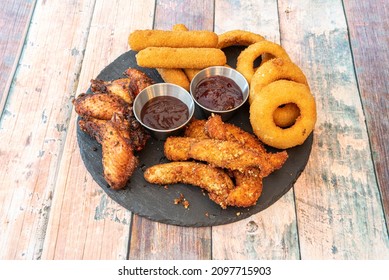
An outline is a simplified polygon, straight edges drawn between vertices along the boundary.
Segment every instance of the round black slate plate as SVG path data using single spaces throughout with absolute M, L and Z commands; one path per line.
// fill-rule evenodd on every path
M 77 131 L 78 143 L 83 161 L 87 169 L 98 184 L 113 200 L 134 213 L 152 220 L 169 224 L 198 227 L 205 226 L 212 226 L 230 223 L 246 218 L 265 209 L 274 203 L 287 192 L 288 192 L 304 169 L 310 154 L 313 138 L 312 134 L 303 145 L 288 150 L 289 157 L 283 167 L 264 179 L 263 186 L 263 192 L 256 205 L 249 208 L 242 208 L 230 207 L 224 210 L 218 205 L 211 201 L 208 197 L 200 188 L 188 185 L 180 184 L 171 185 L 167 188 L 147 183 L 144 179 L 143 172 L 146 168 L 159 163 L 168 162 L 163 153 L 163 141 L 150 139 L 143 151 L 137 153 L 140 164 L 128 183 L 125 189 L 117 191 L 109 189 L 108 185 L 104 179 L 103 175 L 101 147 L 96 141 L 83 132 L 78 127 Z M 111 80 L 123 77 L 123 73 L 128 67 L 136 68 L 144 72 L 156 82 L 163 82 L 156 70 L 137 66 L 135 58 L 135 52 L 129 51 L 119 57 L 109 65 L 98 75 L 96 79 Z M 229 122 L 234 124 L 247 131 L 252 132 L 249 121 L 248 104 L 245 104 Z M 236 58 L 241 49 L 237 47 L 232 47 L 224 50 L 228 56 L 228 65 L 235 66 Z M 186 210 L 182 205 L 173 203 L 175 198 L 179 198 L 181 193 L 191 204 Z M 197 111 L 194 115 L 198 118 L 202 118 L 201 113 Z M 268 151 L 276 151 L 269 148 Z

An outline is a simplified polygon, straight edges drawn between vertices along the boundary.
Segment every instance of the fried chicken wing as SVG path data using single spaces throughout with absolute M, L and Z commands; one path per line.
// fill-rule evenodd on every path
M 123 78 L 119 79 L 110 81 L 105 81 L 97 79 L 92 79 L 91 82 L 91 89 L 93 93 L 107 93 L 118 96 L 128 103 L 132 104 L 134 99 L 134 95 L 130 89 L 130 84 L 131 80 L 128 78 Z
M 102 146 L 102 159 L 104 174 L 106 180 L 112 189 L 119 189 L 124 188 L 127 182 L 133 173 L 138 164 L 138 159 L 134 156 L 132 148 L 128 140 L 123 137 L 115 125 L 111 121 L 107 121 L 107 123 L 100 128 L 98 139 Z
M 210 199 L 218 204 L 223 208 L 226 208 L 226 202 L 229 192 L 233 187 L 233 183 L 230 177 L 222 170 L 202 163 L 190 162 L 171 162 L 169 163 L 159 164 L 146 169 L 144 176 L 147 182 L 162 185 L 180 183 L 189 184 L 201 187 L 207 191 Z
M 264 158 L 234 141 L 226 141 L 214 139 L 200 139 L 185 137 L 169 137 L 166 141 L 164 147 L 165 156 L 170 160 L 176 161 L 179 160 L 184 160 L 193 159 L 206 162 L 214 166 L 235 170 L 243 171 L 249 167 L 254 167 L 263 168 L 263 164 Z
M 82 117 L 90 117 L 103 120 L 110 120 L 114 113 L 120 113 L 124 115 L 130 111 L 129 105 L 124 100 L 117 96 L 109 94 L 98 93 L 96 94 L 80 94 L 77 98 L 73 100 L 76 112 Z
M 134 96 L 136 97 L 142 90 L 150 85 L 154 84 L 154 81 L 144 73 L 143 72 L 133 68 L 129 68 L 123 73 L 130 79 L 129 88 Z
M 205 130 L 209 137 L 216 139 L 230 141 L 234 141 L 242 144 L 246 148 L 251 150 L 261 155 L 264 159 L 262 163 L 262 177 L 265 177 L 275 170 L 279 169 L 285 162 L 287 160 L 288 156 L 286 151 L 275 153 L 268 153 L 265 148 L 263 144 L 253 135 L 232 124 L 224 123 L 219 115 L 213 115 L 206 121 L 205 126 Z

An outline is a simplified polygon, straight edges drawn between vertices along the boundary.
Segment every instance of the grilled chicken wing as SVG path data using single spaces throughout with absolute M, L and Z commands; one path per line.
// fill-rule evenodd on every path
M 119 97 L 114 95 L 108 94 L 99 93 L 95 94 L 80 94 L 77 98 L 73 100 L 76 112 L 82 117 L 90 117 L 103 120 L 110 120 L 114 113 L 120 113 L 124 115 L 128 114 L 130 110 L 128 103 Z
M 150 85 L 151 85 L 155 82 L 144 73 L 143 72 L 133 68 L 128 68 L 124 73 L 129 79 L 130 81 L 129 88 L 135 97 L 145 88 Z
M 232 180 L 224 171 L 219 168 L 212 167 L 206 164 L 193 162 L 169 162 L 171 163 L 158 164 L 147 169 L 144 174 L 146 180 L 151 183 L 163 185 L 168 184 L 183 183 L 198 186 L 206 190 L 211 200 L 219 204 L 222 208 L 226 208 L 226 203 L 229 192 L 234 186 Z
M 104 174 L 105 178 L 112 189 L 119 189 L 124 188 L 127 182 L 133 173 L 138 164 L 138 159 L 134 156 L 132 148 L 128 140 L 123 137 L 115 125 L 110 121 L 108 121 L 101 129 L 99 135 L 97 138 L 102 146 L 102 159 Z
M 128 103 L 132 104 L 134 99 L 134 95 L 131 90 L 130 88 L 130 84 L 131 80 L 128 78 L 122 78 L 117 80 L 109 81 L 105 81 L 97 79 L 92 79 L 91 82 L 91 89 L 93 93 L 107 93 L 118 96 Z

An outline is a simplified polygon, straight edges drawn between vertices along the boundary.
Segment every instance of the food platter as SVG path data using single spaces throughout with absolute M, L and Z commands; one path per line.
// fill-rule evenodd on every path
M 234 222 L 248 217 L 265 209 L 274 203 L 289 191 L 305 167 L 311 151 L 313 134 L 308 137 L 304 144 L 287 150 L 289 157 L 281 169 L 274 172 L 263 180 L 263 192 L 256 205 L 248 208 L 229 207 L 225 210 L 209 199 L 207 194 L 198 187 L 182 184 L 178 184 L 167 186 L 152 185 L 144 180 L 143 173 L 146 168 L 159 163 L 169 162 L 164 156 L 163 149 L 164 141 L 151 138 L 144 149 L 136 154 L 139 159 L 139 165 L 124 189 L 120 190 L 111 190 L 103 177 L 102 156 L 101 145 L 77 126 L 77 138 L 82 159 L 88 171 L 93 178 L 109 197 L 125 208 L 138 215 L 158 222 L 182 226 L 200 227 L 221 225 Z M 124 77 L 123 72 L 128 68 L 135 68 L 141 70 L 156 82 L 164 82 L 155 69 L 139 67 L 136 63 L 135 51 L 128 51 L 120 56 L 105 68 L 101 72 L 96 78 L 108 81 Z M 251 133 L 252 131 L 249 120 L 249 109 L 247 103 L 228 121 Z M 230 66 L 235 66 L 237 55 L 241 52 L 241 47 L 231 47 L 224 49 Z M 187 209 L 180 204 L 174 204 L 174 200 L 182 196 L 191 204 Z M 205 118 L 200 111 L 195 111 L 195 117 L 200 119 Z M 275 152 L 275 149 L 268 148 L 268 152 Z

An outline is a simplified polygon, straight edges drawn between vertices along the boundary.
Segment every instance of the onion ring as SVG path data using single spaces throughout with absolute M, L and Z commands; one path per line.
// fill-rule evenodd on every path
M 296 104 L 292 103 L 288 103 L 278 107 L 274 112 L 273 117 L 274 123 L 278 126 L 282 128 L 286 128 L 289 127 L 294 124 L 296 120 L 300 114 L 300 110 L 298 106 Z
M 310 91 L 308 86 L 303 84 L 284 80 L 280 80 L 270 84 L 262 89 L 261 94 L 256 97 L 250 107 L 250 121 L 254 132 L 261 141 L 270 146 L 281 149 L 286 149 L 303 144 L 312 131 L 316 122 L 316 107 L 315 100 Z M 297 105 L 300 111 L 300 115 L 292 126 L 284 129 L 279 127 L 274 123 L 273 115 L 275 111 L 281 104 L 293 103 Z
M 275 81 L 283 79 L 289 80 L 308 85 L 307 79 L 302 71 L 297 65 L 290 61 L 285 61 L 279 58 L 275 58 L 262 64 L 256 71 L 251 80 L 250 89 L 249 102 L 251 104 L 257 95 L 261 92 L 262 88 Z M 299 108 L 295 104 L 291 103 L 276 109 L 274 113 L 274 121 L 276 125 L 285 128 L 291 126 L 299 115 L 300 113 Z
M 288 80 L 294 81 L 298 83 L 302 83 L 308 85 L 306 77 L 302 71 L 297 65 L 290 61 L 285 61 L 279 58 L 276 58 L 266 62 L 259 67 L 254 74 L 251 79 L 249 101 L 251 105 L 256 95 L 259 94 L 262 88 L 275 81 L 283 79 Z
M 236 69 L 246 78 L 249 83 L 251 82 L 251 79 L 255 72 L 254 65 L 254 61 L 260 56 L 264 54 L 268 53 L 274 56 L 282 59 L 285 61 L 291 61 L 290 57 L 284 49 L 280 45 L 264 40 L 266 41 L 261 41 L 251 45 L 241 52 L 237 60 L 237 65 Z
M 262 36 L 258 34 L 252 32 L 241 30 L 232 30 L 226 32 L 219 35 L 218 36 L 218 41 L 217 48 L 221 49 L 224 48 L 235 45 L 246 46 L 248 46 L 257 42 L 265 40 L 266 39 Z

